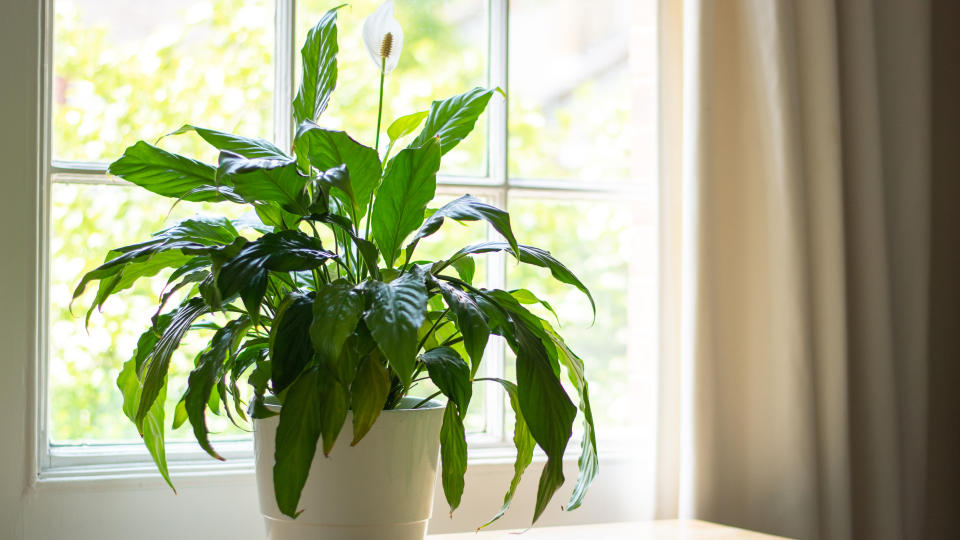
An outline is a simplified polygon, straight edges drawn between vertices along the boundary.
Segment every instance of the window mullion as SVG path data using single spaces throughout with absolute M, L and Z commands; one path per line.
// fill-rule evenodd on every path
M 274 134 L 275 142 L 282 150 L 291 148 L 293 132 L 296 128 L 292 119 L 293 78 L 296 46 L 295 39 L 296 0 L 276 0 L 274 68 L 275 72 L 274 91 Z

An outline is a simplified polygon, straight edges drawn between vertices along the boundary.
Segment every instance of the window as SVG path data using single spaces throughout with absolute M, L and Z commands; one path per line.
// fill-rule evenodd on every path
M 655 2 L 626 0 L 397 0 L 396 14 L 407 35 L 400 65 L 387 80 L 384 121 L 428 107 L 431 98 L 445 97 L 480 84 L 505 88 L 510 100 L 495 99 L 470 139 L 445 157 L 437 193 L 451 198 L 468 192 L 511 210 L 518 239 L 550 250 L 584 280 L 597 298 L 598 314 L 593 325 L 588 304 L 578 292 L 544 280 L 544 274 L 491 256 L 481 271 L 488 284 L 530 289 L 553 303 L 572 345 L 586 361 L 604 451 L 629 439 L 632 454 L 651 467 L 655 393 L 656 277 Z M 136 140 L 156 138 L 186 123 L 274 139 L 281 147 L 290 145 L 289 101 L 299 74 L 299 46 L 308 29 L 332 3 L 326 0 L 50 0 L 46 53 L 48 69 L 45 157 L 48 227 L 46 246 L 47 295 L 38 455 L 42 479 L 148 471 L 152 467 L 134 429 L 122 414 L 114 379 L 152 312 L 166 277 L 162 274 L 108 300 L 103 313 L 94 313 L 86 330 L 84 316 L 91 290 L 69 307 L 73 289 L 82 273 L 100 263 L 107 248 L 140 240 L 169 221 L 213 208 L 187 203 L 176 205 L 105 175 L 106 164 Z M 374 134 L 377 80 L 358 36 L 361 23 L 379 1 L 356 0 L 340 12 L 339 88 L 320 124 L 345 129 L 370 145 Z M 211 471 L 249 468 L 249 436 L 220 418 L 218 449 L 230 459 L 225 466 L 204 458 L 186 428 L 168 433 L 171 470 Z M 474 449 L 509 447 L 511 426 L 504 423 L 504 399 L 498 387 L 480 385 L 468 425 Z M 421 243 L 425 255 L 444 256 L 456 245 L 484 238 L 489 232 L 476 224 Z M 215 152 L 190 134 L 164 137 L 161 146 L 215 163 Z M 173 361 L 171 389 L 182 385 L 193 356 L 180 352 Z M 499 375 L 513 366 L 501 346 L 487 360 L 488 375 Z M 507 483 L 495 486 L 494 504 Z M 168 396 L 169 419 L 177 396 Z

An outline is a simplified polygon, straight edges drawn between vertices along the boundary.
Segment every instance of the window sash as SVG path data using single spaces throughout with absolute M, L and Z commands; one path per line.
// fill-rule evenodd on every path
M 52 160 L 51 148 L 51 83 L 53 75 L 53 0 L 44 0 L 44 79 L 42 163 L 46 185 L 42 190 L 42 232 L 40 242 L 42 290 L 40 294 L 38 434 L 37 455 L 40 479 L 51 479 L 113 475 L 141 475 L 154 469 L 151 458 L 141 444 L 52 445 L 49 438 L 47 376 L 49 357 L 49 281 L 51 224 L 49 219 L 50 185 L 58 183 L 99 185 L 132 185 L 127 182 L 107 175 L 107 163 Z M 620 183 L 600 184 L 551 179 L 511 178 L 508 173 L 508 115 L 505 100 L 492 99 L 484 119 L 488 123 L 487 170 L 484 176 L 438 175 L 438 194 L 460 195 L 465 191 L 488 198 L 495 205 L 506 209 L 512 193 L 537 193 L 550 198 L 582 197 L 615 200 L 638 197 L 637 187 Z M 283 149 L 290 146 L 295 128 L 291 118 L 291 101 L 295 93 L 294 76 L 298 53 L 295 34 L 296 0 L 275 0 L 274 98 L 274 142 Z M 213 462 L 192 442 L 167 442 L 167 451 L 171 472 L 220 473 L 252 470 L 252 441 L 248 439 L 217 442 L 218 451 L 228 459 L 227 463 Z M 467 435 L 472 459 L 501 461 L 512 453 L 512 434 L 505 433 L 505 397 L 499 385 L 488 385 L 483 403 L 486 431 Z M 508 0 L 488 0 L 488 26 L 487 85 L 507 90 L 509 9 Z M 497 346 L 488 348 L 490 357 L 485 360 L 485 377 L 503 377 L 505 345 L 499 339 Z M 501 254 L 493 254 L 489 259 L 488 273 L 490 286 L 503 287 L 506 282 L 507 259 Z M 579 444 L 570 444 L 570 453 L 576 455 Z

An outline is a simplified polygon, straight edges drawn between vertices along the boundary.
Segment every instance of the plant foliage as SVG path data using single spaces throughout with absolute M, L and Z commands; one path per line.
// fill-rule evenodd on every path
M 304 77 L 292 107 L 298 126 L 290 155 L 269 142 L 186 124 L 170 135 L 192 132 L 220 151 L 218 164 L 206 164 L 139 141 L 109 166 L 109 172 L 154 193 L 175 199 L 245 205 L 252 211 L 242 220 L 196 216 L 163 230 L 144 242 L 110 250 L 103 264 L 85 274 L 74 293 L 74 299 L 95 281 L 99 285 L 91 311 L 141 278 L 171 271 L 159 308 L 118 377 L 125 415 L 137 426 L 163 477 L 170 483 L 164 449 L 164 406 L 170 357 L 188 332 L 213 332 L 206 347 L 197 356 L 173 420 L 174 428 L 189 422 L 200 445 L 213 457 L 221 459 L 208 439 L 206 413 L 224 414 L 237 421 L 274 415 L 266 403 L 280 405 L 274 472 L 277 503 L 284 513 L 295 518 L 301 491 L 317 448 L 329 455 L 352 409 L 352 445 L 361 440 L 384 409 L 396 408 L 420 378 L 429 378 L 448 399 L 441 429 L 442 483 L 451 512 L 460 504 L 467 461 L 464 420 L 475 382 L 502 384 L 515 416 L 516 471 L 496 521 L 509 506 L 518 483 L 538 445 L 548 458 L 540 478 L 533 522 L 538 519 L 563 481 L 562 461 L 579 407 L 583 420 L 580 473 L 567 509 L 576 509 L 597 473 L 597 446 L 583 364 L 548 321 L 533 314 L 523 305 L 541 301 L 528 290 L 502 291 L 473 285 L 473 257 L 502 250 L 520 262 L 545 268 L 555 279 L 583 290 L 593 308 L 593 300 L 583 282 L 546 251 L 518 243 L 506 212 L 468 195 L 431 210 L 441 158 L 469 134 L 496 90 L 477 88 L 431 105 L 429 111 L 403 116 L 388 128 L 390 142 L 385 157 L 341 131 L 323 129 L 317 123 L 337 83 L 337 20 L 335 7 L 312 29 L 302 50 Z M 421 261 L 414 256 L 419 241 L 441 230 L 446 220 L 487 222 L 504 240 L 467 246 L 441 261 Z M 490 335 L 501 336 L 517 356 L 517 382 L 476 378 Z M 397 141 L 415 132 L 422 121 L 423 127 L 405 148 L 388 157 Z M 564 371 L 576 393 L 576 406 L 561 383 Z M 245 376 L 251 390 L 243 393 L 236 382 Z M 182 299 L 174 308 L 165 307 L 174 298 Z M 435 331 L 446 326 L 442 341 Z

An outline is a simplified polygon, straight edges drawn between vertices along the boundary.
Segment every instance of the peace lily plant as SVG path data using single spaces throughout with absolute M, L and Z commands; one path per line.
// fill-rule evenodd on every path
M 497 89 L 478 88 L 431 104 L 429 110 L 401 117 L 388 126 L 386 153 L 378 153 L 384 77 L 397 66 L 404 38 L 389 0 L 364 22 L 362 38 L 381 77 L 376 142 L 371 149 L 341 131 L 327 130 L 316 123 L 327 106 L 337 82 L 337 8 L 329 10 L 309 33 L 302 49 L 303 78 L 291 108 L 298 127 L 290 154 L 267 141 L 185 124 L 171 135 L 192 132 L 220 151 L 218 163 L 209 165 L 140 140 L 109 166 L 109 173 L 174 200 L 242 205 L 252 210 L 242 219 L 198 215 L 155 233 L 149 240 L 111 250 L 103 264 L 85 275 L 74 292 L 75 299 L 95 280 L 99 285 L 86 319 L 112 295 L 128 288 L 137 280 L 172 268 L 155 314 L 117 378 L 125 414 L 136 425 L 163 478 L 172 486 L 164 451 L 165 404 L 171 356 L 187 333 L 197 332 L 210 340 L 199 354 L 174 412 L 173 429 L 189 422 L 201 447 L 214 458 L 222 459 L 210 443 L 206 421 L 208 411 L 238 422 L 279 416 L 272 472 L 276 504 L 283 514 L 294 517 L 318 445 L 329 456 L 349 416 L 350 446 L 360 443 L 384 411 L 400 408 L 417 383 L 429 379 L 447 399 L 439 435 L 443 489 L 451 512 L 460 505 L 468 459 L 463 421 L 476 383 L 502 385 L 515 416 L 516 470 L 495 520 L 504 514 L 537 445 L 546 455 L 532 520 L 537 521 L 564 480 L 562 461 L 578 411 L 560 382 L 565 375 L 576 394 L 583 420 L 579 478 L 565 509 L 577 509 L 598 470 L 596 441 L 583 363 L 549 322 L 529 311 L 525 305 L 543 302 L 527 290 L 486 289 L 474 283 L 475 256 L 503 251 L 521 263 L 542 267 L 556 279 L 577 288 L 594 304 L 585 285 L 547 251 L 517 242 L 506 212 L 469 195 L 431 209 L 441 158 L 467 136 Z M 418 242 L 438 232 L 447 220 L 488 222 L 504 239 L 466 246 L 444 259 L 429 262 L 416 257 Z M 491 335 L 501 336 L 516 355 L 516 381 L 477 377 Z M 393 156 L 390 152 L 422 125 L 418 134 Z M 237 382 L 245 378 L 251 390 L 243 392 Z

